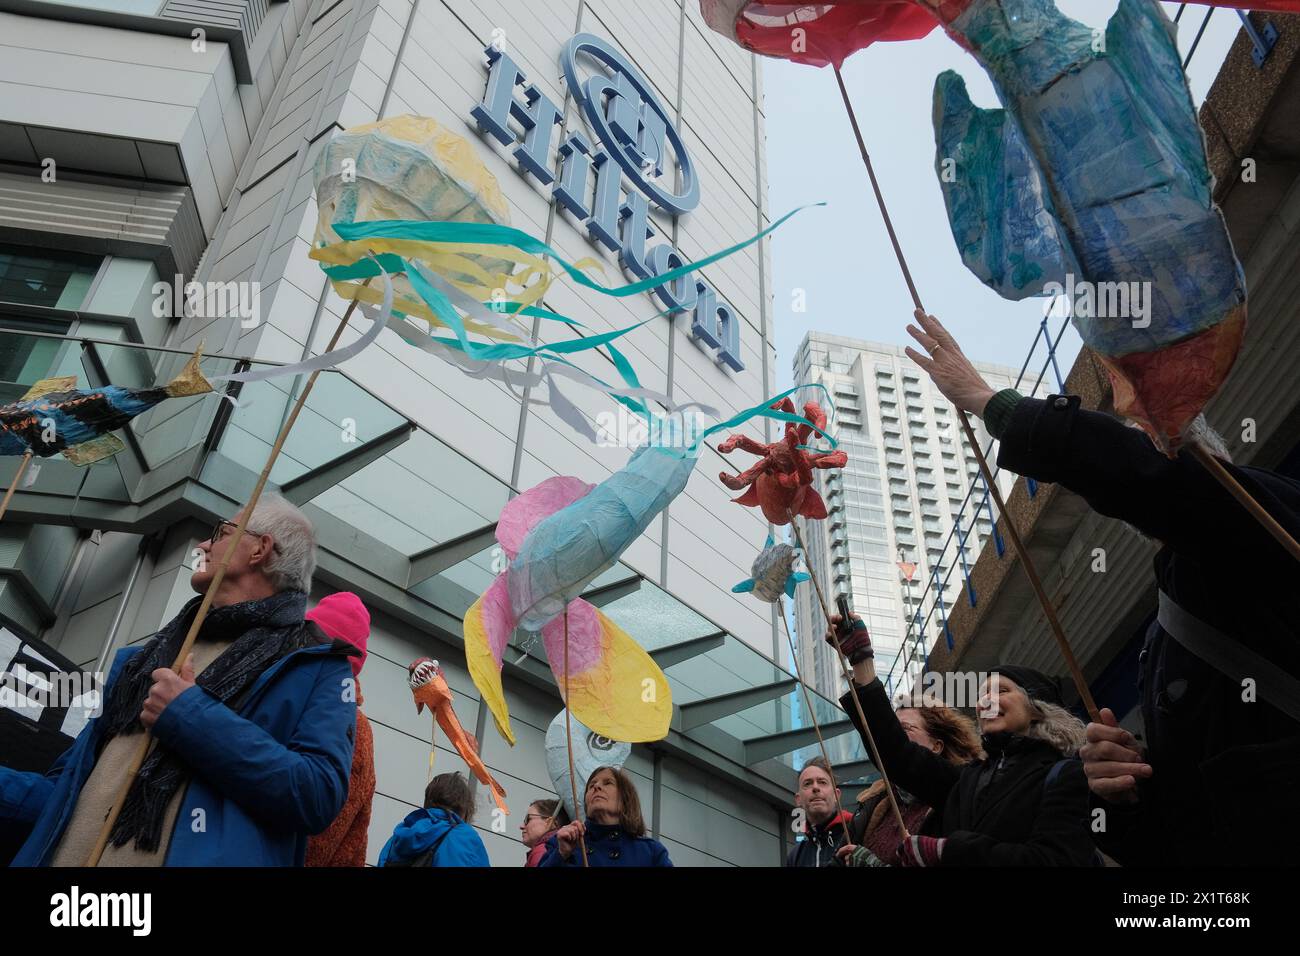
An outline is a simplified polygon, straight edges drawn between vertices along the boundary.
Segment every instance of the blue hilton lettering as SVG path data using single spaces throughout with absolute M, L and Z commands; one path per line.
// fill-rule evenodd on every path
M 557 146 L 558 170 L 550 168 L 551 148 L 563 112 L 536 87 L 507 53 L 487 46 L 488 78 L 482 102 L 470 112 L 480 131 L 511 150 L 521 174 L 552 190 L 549 197 L 584 226 L 591 241 L 617 253 L 622 267 L 637 279 L 650 279 L 690 263 L 671 243 L 646 244 L 656 235 L 651 226 L 651 205 L 676 217 L 699 206 L 700 188 L 698 174 L 675 127 L 647 81 L 624 56 L 599 37 L 581 33 L 568 41 L 560 57 L 567 86 L 594 133 L 597 144 L 578 131 L 569 132 Z M 741 319 L 717 291 L 691 273 L 655 288 L 654 297 L 674 313 L 692 312 L 691 337 L 716 352 L 717 361 L 740 373 L 745 367 L 740 358 L 739 334 Z M 604 67 L 583 80 L 576 62 L 581 54 Z M 660 182 L 666 171 L 676 173 L 676 189 L 669 189 Z M 675 167 L 667 161 L 670 152 L 677 158 Z M 624 176 L 633 188 L 623 191 Z

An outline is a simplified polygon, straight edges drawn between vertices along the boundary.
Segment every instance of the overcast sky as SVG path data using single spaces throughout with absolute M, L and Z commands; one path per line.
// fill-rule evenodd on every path
M 772 240 L 777 388 L 791 384 L 791 360 L 806 331 L 816 330 L 894 344 L 911 344 L 904 328 L 913 306 L 892 253 L 831 71 L 765 58 L 763 62 L 770 208 L 773 218 L 798 205 L 826 199 L 829 206 L 805 211 L 778 230 Z M 935 77 L 946 68 L 961 72 L 977 107 L 998 107 L 988 77 L 973 59 L 938 30 L 919 42 L 877 44 L 851 57 L 843 72 L 892 216 L 925 306 L 950 328 L 971 358 L 1021 368 L 1044 311 L 1042 299 L 1008 302 L 987 288 L 962 265 L 950 231 L 933 163 L 932 93 Z M 1241 25 L 1235 10 L 1189 5 L 1179 24 L 1179 45 L 1185 56 L 1208 10 L 1215 9 L 1188 70 L 1193 98 L 1199 107 Z M 1061 11 L 1091 26 L 1104 26 L 1118 0 L 1057 0 Z M 1064 372 L 1072 362 L 1080 342 L 1071 327 L 1062 342 Z M 793 312 L 800 289 L 807 311 Z M 1172 18 L 1181 4 L 1163 3 Z

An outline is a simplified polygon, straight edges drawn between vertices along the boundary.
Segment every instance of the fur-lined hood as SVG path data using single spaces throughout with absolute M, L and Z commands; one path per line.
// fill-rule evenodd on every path
M 1062 706 L 1038 700 L 1031 700 L 1032 704 L 1037 713 L 1036 718 L 1024 736 L 1044 741 L 1052 746 L 1065 757 L 1075 757 L 1086 741 L 1086 727 L 1080 720 Z

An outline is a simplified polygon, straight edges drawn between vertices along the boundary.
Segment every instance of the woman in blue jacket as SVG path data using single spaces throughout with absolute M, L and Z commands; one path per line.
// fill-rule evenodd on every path
M 629 775 L 620 768 L 600 767 L 588 779 L 585 794 L 585 821 L 576 821 L 558 830 L 547 842 L 547 852 L 539 866 L 584 866 L 583 851 L 579 844 L 584 841 L 587 866 L 672 867 L 666 848 L 658 841 L 647 836 L 638 795 Z
M 378 866 L 489 867 L 490 863 L 481 839 L 471 824 L 474 807 L 468 780 L 458 772 L 435 776 L 426 788 L 423 808 L 407 815 L 380 852 Z

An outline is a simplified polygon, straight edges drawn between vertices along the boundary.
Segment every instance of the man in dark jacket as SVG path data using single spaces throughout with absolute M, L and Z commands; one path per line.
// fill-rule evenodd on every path
M 840 809 L 840 791 L 836 784 L 831 768 L 822 757 L 818 756 L 811 759 L 799 773 L 799 790 L 796 795 L 796 832 L 802 832 L 804 839 L 796 843 L 787 854 L 786 867 L 829 867 L 835 865 L 835 853 L 845 842 L 847 826 L 853 815 Z
M 202 598 L 195 597 L 162 630 L 141 645 L 119 651 L 104 691 L 105 706 L 45 777 L 0 768 L 0 817 L 26 823 L 33 828 L 13 865 L 84 866 L 127 777 L 127 768 L 147 727 L 158 741 L 129 789 L 100 861 L 106 866 L 302 865 L 309 835 L 324 829 L 338 813 L 347 795 L 356 711 L 348 657 L 358 652 L 348 643 L 331 641 L 303 621 L 315 558 L 314 534 L 305 517 L 282 498 L 266 496 L 256 509 L 244 534 L 235 536 L 235 521 L 221 521 L 200 548 L 204 554 L 190 580 L 195 592 L 205 592 L 224 553 L 233 548 L 229 567 L 191 652 L 178 673 L 170 668 Z
M 1025 398 L 1010 390 L 993 393 L 935 318 L 916 314 L 922 328 L 908 327 L 929 355 L 907 351 L 957 407 L 980 416 L 1001 444 L 998 465 L 1042 482 L 1058 482 L 1083 497 L 1099 513 L 1125 521 L 1162 545 L 1153 562 L 1160 606 L 1140 656 L 1139 693 L 1147 748 L 1144 752 L 1108 709 L 1088 729 L 1088 743 L 1081 752 L 1093 797 L 1106 809 L 1106 829 L 1097 836 L 1104 850 L 1123 864 L 1254 864 L 1296 859 L 1300 836 L 1292 805 L 1300 782 L 1300 605 L 1296 601 L 1300 564 L 1185 450 L 1170 460 L 1141 432 L 1105 415 L 1084 410 L 1076 397 Z M 1300 483 L 1272 472 L 1224 463 L 1231 474 L 1293 537 L 1300 537 Z M 1201 418 L 1187 436 L 1223 459 L 1226 451 Z M 1268 829 L 1267 839 L 1258 839 L 1257 827 Z

